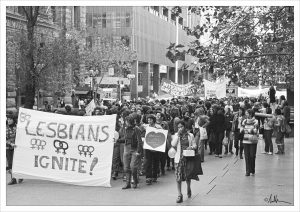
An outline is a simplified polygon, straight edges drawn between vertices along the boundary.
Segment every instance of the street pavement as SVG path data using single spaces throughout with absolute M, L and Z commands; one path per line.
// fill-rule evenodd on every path
M 271 155 L 261 154 L 264 146 L 262 139 L 258 143 L 256 163 L 256 172 L 255 176 L 245 177 L 245 160 L 230 154 L 222 158 L 218 158 L 213 155 L 208 155 L 208 149 L 205 153 L 205 161 L 202 165 L 204 175 L 199 176 L 200 181 L 192 181 L 192 197 L 188 199 L 186 193 L 186 184 L 182 183 L 183 199 L 183 203 L 179 204 L 176 203 L 177 193 L 174 171 L 166 171 L 166 175 L 158 178 L 158 182 L 149 186 L 145 184 L 145 176 L 140 177 L 139 189 L 133 189 L 121 190 L 124 183 L 120 176 L 116 181 L 111 180 L 112 188 L 98 187 L 86 187 L 39 180 L 26 180 L 21 184 L 7 186 L 7 206 L 85 206 L 174 206 L 178 205 L 191 206 L 294 206 L 294 138 L 285 138 L 285 155 Z M 274 148 L 275 153 L 277 149 L 275 142 L 275 138 L 273 138 Z M 9 183 L 10 177 L 8 173 L 6 179 Z

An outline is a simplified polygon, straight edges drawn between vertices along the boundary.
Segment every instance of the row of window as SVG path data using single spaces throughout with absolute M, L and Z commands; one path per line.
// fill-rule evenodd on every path
M 168 15 L 169 11 L 168 8 L 164 7 L 162 9 L 162 14 L 159 14 L 159 6 L 145 6 L 144 8 L 150 12 L 151 13 L 155 15 L 160 17 L 161 18 L 166 21 L 169 21 Z M 175 26 L 176 24 L 176 18 L 175 13 L 174 15 L 172 12 L 171 17 L 170 23 L 174 24 Z M 183 18 L 181 17 L 179 17 L 178 21 L 180 25 L 183 25 Z
M 88 27 L 99 28 L 124 28 L 129 27 L 131 26 L 130 22 L 130 18 L 131 16 L 129 12 L 125 13 L 126 14 L 112 12 L 96 13 L 91 12 L 87 12 L 86 17 L 86 24 Z
M 95 45 L 100 45 L 101 43 L 101 37 L 97 37 L 89 36 L 86 39 L 86 44 L 88 48 L 92 48 Z M 130 45 L 130 37 L 128 36 L 112 36 L 110 37 L 111 41 L 111 42 L 118 41 L 123 41 L 123 42 L 128 48 Z

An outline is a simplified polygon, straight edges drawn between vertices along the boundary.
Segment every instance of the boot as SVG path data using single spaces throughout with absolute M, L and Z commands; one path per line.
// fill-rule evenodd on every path
M 16 178 L 12 178 L 10 182 L 9 181 L 8 185 L 12 185 L 17 184 L 17 182 Z
M 131 178 L 131 174 L 130 173 L 126 173 L 126 182 L 124 186 L 123 185 L 122 189 L 127 189 L 131 188 L 131 183 L 130 182 Z

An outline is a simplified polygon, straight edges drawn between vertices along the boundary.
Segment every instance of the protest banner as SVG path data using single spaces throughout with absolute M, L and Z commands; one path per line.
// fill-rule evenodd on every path
M 190 82 L 191 83 L 183 84 L 184 85 L 177 84 L 173 82 L 170 80 L 163 78 L 161 82 L 160 91 L 159 90 L 160 95 L 163 95 L 164 93 L 179 97 L 180 96 L 190 96 L 194 95 L 198 93 L 200 94 L 201 92 L 201 88 Z
M 151 127 L 147 127 L 146 130 L 145 138 L 144 143 L 144 147 L 142 148 L 147 149 L 161 152 L 165 152 L 167 135 L 168 131 L 167 130 L 159 129 Z
M 110 183 L 114 136 L 116 120 L 116 115 L 96 116 L 69 116 L 38 111 L 20 108 L 19 112 L 16 138 L 15 142 L 17 146 L 14 153 L 14 160 L 12 171 L 14 176 L 18 178 L 47 180 L 77 185 L 88 186 L 98 186 L 111 187 Z
M 269 90 L 268 88 L 260 89 L 246 89 L 238 87 L 238 97 L 258 97 L 261 93 L 264 96 L 268 96 L 268 92 Z
M 237 97 L 238 95 L 238 87 L 236 86 L 226 86 L 226 96 L 229 97 Z
M 227 82 L 226 80 L 219 83 L 215 83 L 204 79 L 203 81 L 205 89 L 205 98 L 221 98 L 226 97 L 226 86 Z

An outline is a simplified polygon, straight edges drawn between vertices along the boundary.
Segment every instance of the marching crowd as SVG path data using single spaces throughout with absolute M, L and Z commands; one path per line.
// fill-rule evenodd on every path
M 191 198 L 191 179 L 199 180 L 198 175 L 202 174 L 201 162 L 205 162 L 204 152 L 209 150 L 209 154 L 221 159 L 225 155 L 234 154 L 245 161 L 246 166 L 245 175 L 255 174 L 255 161 L 259 136 L 262 136 L 265 142 L 264 154 L 284 154 L 284 138 L 289 132 L 290 108 L 284 96 L 277 100 L 271 86 L 268 98 L 261 96 L 254 98 L 231 97 L 219 99 L 215 98 L 203 100 L 196 98 L 180 97 L 167 100 L 160 100 L 148 101 L 142 99 L 121 103 L 117 102 L 95 107 L 92 115 L 102 115 L 117 114 L 116 128 L 112 167 L 112 179 L 116 180 L 121 173 L 125 184 L 121 189 L 137 188 L 140 176 L 145 176 L 145 181 L 148 186 L 157 182 L 160 176 L 165 175 L 165 171 L 174 170 L 177 184 L 178 197 L 176 202 L 180 204 L 183 200 L 181 188 L 182 180 L 187 183 L 187 196 Z M 143 144 L 147 127 L 152 127 L 168 131 L 165 152 L 143 149 Z M 6 139 L 7 171 L 12 168 L 12 157 L 15 146 L 14 141 L 16 130 L 16 118 L 11 114 L 7 115 Z M 198 159 L 191 162 L 198 165 L 198 169 L 191 172 L 190 157 L 185 156 L 184 150 L 194 151 Z M 64 114 L 72 114 L 72 108 L 67 105 Z M 276 136 L 275 141 L 278 151 L 274 152 L 272 136 Z M 13 176 L 9 185 L 16 184 L 17 180 Z M 84 115 L 84 107 L 82 107 L 77 114 Z

